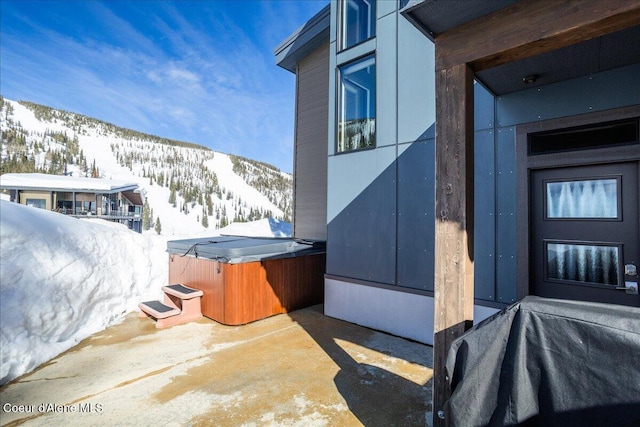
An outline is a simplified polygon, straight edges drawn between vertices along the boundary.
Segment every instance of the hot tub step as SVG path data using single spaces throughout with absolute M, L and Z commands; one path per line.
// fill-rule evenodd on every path
M 179 315 L 182 311 L 180 309 L 164 304 L 159 301 L 148 301 L 139 303 L 138 307 L 145 313 L 152 316 L 157 319 L 162 319 L 170 317 Z
M 196 289 L 180 284 L 175 284 L 171 285 L 166 285 L 161 289 L 167 294 L 169 294 L 184 300 L 203 296 L 203 291 Z
M 202 317 L 201 304 L 202 291 L 179 284 L 163 286 L 164 296 L 164 302 L 156 301 L 150 301 L 139 303 L 140 313 L 140 317 L 151 317 L 155 319 L 157 328 L 163 328 L 188 322 Z

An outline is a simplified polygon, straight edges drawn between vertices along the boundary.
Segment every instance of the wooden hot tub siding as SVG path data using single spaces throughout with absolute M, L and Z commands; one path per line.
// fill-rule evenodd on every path
M 183 257 L 173 254 L 169 254 L 169 283 L 180 283 L 203 291 L 202 306 L 203 315 L 218 322 L 228 325 L 241 325 L 267 317 L 322 303 L 324 294 L 324 275 L 326 255 L 322 253 L 289 258 L 259 261 L 237 264 L 228 264 L 209 259 L 187 256 Z

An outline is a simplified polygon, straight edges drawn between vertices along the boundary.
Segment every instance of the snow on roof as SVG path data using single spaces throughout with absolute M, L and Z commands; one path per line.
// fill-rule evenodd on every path
M 10 173 L 0 176 L 0 188 L 7 189 L 32 190 L 67 191 L 76 191 L 97 192 L 112 193 L 133 190 L 138 188 L 137 184 L 132 182 L 93 178 L 65 176 L 36 173 Z

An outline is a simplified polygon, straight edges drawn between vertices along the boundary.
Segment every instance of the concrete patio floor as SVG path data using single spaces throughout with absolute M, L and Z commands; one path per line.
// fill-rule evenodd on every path
M 77 426 L 150 425 L 179 426 L 422 426 L 431 424 L 432 347 L 427 346 L 323 316 L 321 305 L 237 327 L 224 326 L 205 318 L 191 323 L 158 330 L 150 319 L 141 319 L 133 312 L 121 323 L 93 336 L 36 370 L 0 388 L 0 424 L 33 426 L 70 425 Z

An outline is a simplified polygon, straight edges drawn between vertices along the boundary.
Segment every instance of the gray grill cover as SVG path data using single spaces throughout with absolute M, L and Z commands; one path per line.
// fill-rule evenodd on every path
M 445 416 L 450 426 L 640 426 L 640 308 L 581 302 L 527 297 L 476 326 L 452 343 L 446 363 L 452 395 L 445 405 Z

